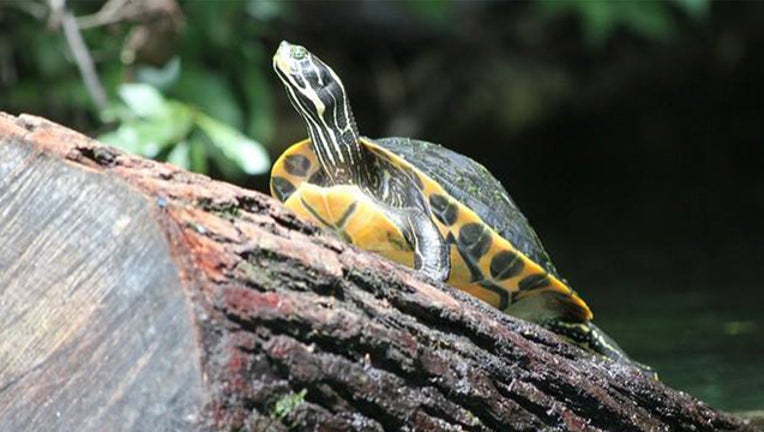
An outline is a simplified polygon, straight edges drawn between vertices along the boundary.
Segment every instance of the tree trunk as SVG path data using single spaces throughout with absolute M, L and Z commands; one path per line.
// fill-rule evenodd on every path
M 629 368 L 592 357 L 537 326 L 509 317 L 446 285 L 425 283 L 412 271 L 355 248 L 299 220 L 272 198 L 162 164 L 127 155 L 41 118 L 0 116 L 0 430 L 315 430 L 517 430 L 752 431 L 754 427 Z

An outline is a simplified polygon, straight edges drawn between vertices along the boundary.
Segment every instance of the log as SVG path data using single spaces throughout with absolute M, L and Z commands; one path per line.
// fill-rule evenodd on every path
M 55 430 L 212 430 L 283 431 L 287 430 L 618 431 L 754 431 L 754 427 L 624 365 L 604 361 L 564 342 L 538 326 L 505 315 L 444 284 L 421 280 L 413 271 L 357 249 L 300 220 L 268 196 L 121 152 L 44 119 L 26 115 L 0 115 L 0 430 L 26 431 Z

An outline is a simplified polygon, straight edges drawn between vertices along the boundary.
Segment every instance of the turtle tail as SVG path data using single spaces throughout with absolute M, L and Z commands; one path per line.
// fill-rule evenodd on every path
M 616 362 L 622 362 L 630 364 L 639 369 L 648 376 L 658 379 L 656 372 L 650 367 L 629 358 L 623 350 L 614 340 L 598 327 L 590 321 L 575 322 L 557 318 L 546 320 L 543 324 L 548 329 L 569 340 L 587 350 Z

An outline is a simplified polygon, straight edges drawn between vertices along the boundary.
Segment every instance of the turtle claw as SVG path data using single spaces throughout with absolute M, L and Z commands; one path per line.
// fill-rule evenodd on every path
M 586 350 L 616 362 L 626 364 L 636 368 L 646 375 L 654 379 L 658 380 L 658 375 L 652 368 L 648 366 L 630 359 L 612 338 L 590 321 L 574 322 L 557 318 L 544 321 L 543 326 Z

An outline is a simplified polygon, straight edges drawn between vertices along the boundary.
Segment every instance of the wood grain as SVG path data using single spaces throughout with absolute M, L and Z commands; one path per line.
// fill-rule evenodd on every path
M 0 431 L 84 430 L 182 430 L 197 422 L 201 403 L 201 376 L 197 350 L 190 328 L 190 312 L 166 243 L 152 215 L 154 203 L 121 180 L 65 163 L 12 140 L 0 148 L 0 342 Z

